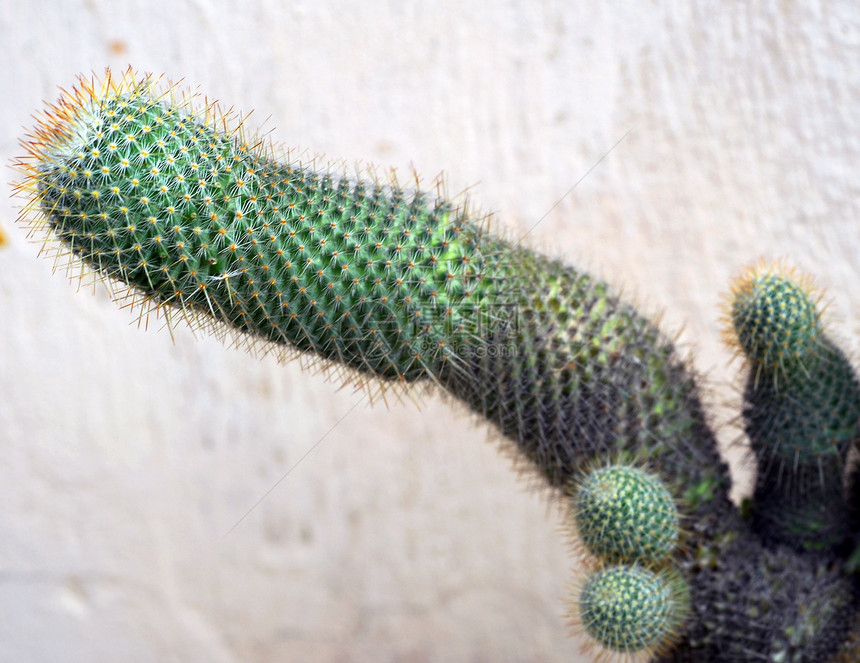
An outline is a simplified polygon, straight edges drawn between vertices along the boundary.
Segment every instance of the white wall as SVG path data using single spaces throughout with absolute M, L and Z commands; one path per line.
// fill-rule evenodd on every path
M 512 471 L 483 427 L 436 397 L 369 406 L 360 393 L 268 358 L 260 360 L 188 332 L 141 329 L 100 290 L 77 292 L 14 224 L 17 202 L 0 195 L 0 225 L 11 239 L 0 258 L 0 661 L 248 661 L 391 662 L 577 661 L 579 644 L 566 636 L 564 591 L 572 576 L 556 510 Z M 602 274 L 653 312 L 665 310 L 664 327 L 691 347 L 715 408 L 736 399 L 735 365 L 720 343 L 718 307 L 729 277 L 761 255 L 785 257 L 815 274 L 828 291 L 834 332 L 858 352 L 860 146 L 860 11 L 853 2 L 405 2 L 137 0 L 0 1 L 0 161 L 9 164 L 32 113 L 81 73 L 127 66 L 183 78 L 209 96 L 253 113 L 277 141 L 340 158 L 416 170 L 428 179 L 445 169 L 451 193 L 472 186 L 472 197 L 513 233 L 531 232 L 534 244 Z M 552 207 L 629 130 L 627 137 L 556 206 Z M 16 173 L 0 169 L 0 191 L 9 192 Z M 729 427 L 720 434 L 727 444 L 739 435 Z M 284 481 L 276 482 L 322 439 Z M 263 495 L 262 502 L 226 534 Z

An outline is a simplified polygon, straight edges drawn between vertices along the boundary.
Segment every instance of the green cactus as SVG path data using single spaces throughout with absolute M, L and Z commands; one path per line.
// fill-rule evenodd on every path
M 109 80 L 103 90 L 86 89 L 72 130 L 47 122 L 31 144 L 34 158 L 26 163 L 38 224 L 46 224 L 67 249 L 98 271 L 127 285 L 141 304 L 167 311 L 170 304 L 194 315 L 197 323 L 317 356 L 375 377 L 403 383 L 432 378 L 501 426 L 553 485 L 564 487 L 579 464 L 603 450 L 642 452 L 658 459 L 673 478 L 719 487 L 722 497 L 694 505 L 716 513 L 727 507 L 728 476 L 712 442 L 691 444 L 707 430 L 693 380 L 669 343 L 653 325 L 615 297 L 604 283 L 484 232 L 461 207 L 391 185 L 350 180 L 329 171 L 278 161 L 267 148 L 248 149 L 253 142 L 225 129 L 223 118 L 198 116 L 187 104 L 155 93 L 151 80 Z M 571 425 L 589 429 L 578 446 L 566 441 Z M 493 383 L 499 375 L 511 376 L 505 383 Z
M 778 380 L 781 373 L 792 372 L 794 366 L 807 361 L 814 352 L 822 334 L 818 304 L 810 280 L 780 264 L 762 263 L 750 270 L 734 284 L 730 311 L 732 331 L 731 339 L 735 341 L 753 366 L 757 379 L 763 372 L 769 379 Z
M 587 551 L 607 563 L 627 563 L 656 564 L 665 560 L 677 546 L 680 534 L 680 519 L 674 499 L 660 479 L 638 467 L 626 464 L 613 464 L 586 472 L 574 488 L 571 501 L 573 516 L 578 536 Z
M 150 307 L 174 304 L 184 311 L 206 312 L 236 332 L 320 356 L 381 377 L 411 381 L 440 370 L 452 347 L 427 341 L 468 333 L 466 318 L 486 297 L 476 278 L 483 260 L 475 245 L 482 231 L 459 209 L 418 192 L 407 197 L 402 189 L 346 180 L 327 171 L 273 161 L 264 150 L 251 151 L 236 131 L 227 130 L 217 118 L 197 118 L 187 103 L 154 95 L 149 81 L 122 80 L 87 110 L 93 114 L 74 128 L 75 135 L 52 134 L 36 149 L 57 154 L 35 164 L 32 175 L 42 208 L 51 212 L 50 225 L 59 239 L 96 270 L 131 286 Z
M 574 619 L 599 647 L 610 652 L 630 654 L 639 653 L 650 654 L 670 649 L 687 615 L 689 598 L 686 586 L 678 575 L 670 572 L 659 572 L 634 564 L 606 566 L 585 581 L 574 609 L 578 615 Z
M 803 548 L 821 550 L 840 546 L 852 532 L 844 486 L 847 452 L 860 433 L 860 385 L 848 360 L 823 331 L 816 299 L 807 279 L 778 264 L 761 264 L 741 278 L 735 286 L 731 306 L 732 329 L 750 364 L 743 409 L 745 428 L 759 467 L 753 503 L 753 517 L 759 529 L 767 539 Z
M 122 300 L 247 344 L 317 358 L 328 369 L 350 371 L 372 384 L 404 388 L 423 379 L 445 389 L 495 425 L 526 465 L 559 494 L 586 470 L 628 457 L 652 471 L 683 505 L 685 534 L 679 547 L 666 496 L 637 475 L 626 477 L 633 495 L 656 510 L 628 525 L 635 531 L 652 523 L 657 529 L 618 554 L 648 561 L 605 569 L 587 595 L 587 623 L 602 624 L 595 637 L 612 648 L 641 649 L 666 662 L 824 661 L 841 648 L 858 605 L 840 545 L 809 552 L 810 537 L 834 540 L 856 529 L 860 517 L 832 509 L 841 493 L 844 452 L 855 433 L 858 385 L 844 356 L 824 336 L 806 337 L 819 319 L 803 301 L 789 317 L 767 313 L 783 327 L 771 334 L 754 313 L 739 314 L 743 337 L 762 367 L 750 373 L 780 378 L 757 380 L 747 400 L 746 418 L 760 465 L 754 509 L 764 532 L 744 521 L 729 499 L 730 478 L 707 420 L 694 374 L 663 333 L 604 284 L 585 273 L 494 235 L 468 207 L 388 181 L 352 179 L 313 161 L 306 163 L 236 128 L 213 106 L 204 107 L 129 70 L 124 77 L 85 82 L 46 111 L 23 145 L 27 153 L 18 163 L 23 222 L 59 240 L 58 257 L 72 255 L 109 280 Z M 625 535 L 612 508 L 604 535 L 586 523 L 595 550 L 617 550 Z M 667 569 L 677 569 L 690 596 L 688 620 L 682 622 L 676 596 Z M 598 593 L 616 604 L 631 592 L 642 616 L 599 608 Z M 789 283 L 775 283 L 766 289 L 789 302 L 797 295 Z M 763 514 L 778 514 L 784 494 L 793 499 L 772 526 Z M 779 349 L 785 337 L 802 349 Z M 626 568 L 624 578 L 611 575 L 612 568 Z

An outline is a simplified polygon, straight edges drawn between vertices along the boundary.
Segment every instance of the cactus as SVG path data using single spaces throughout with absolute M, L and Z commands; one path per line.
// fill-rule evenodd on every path
M 680 527 L 678 510 L 670 493 L 659 478 L 633 465 L 625 464 L 612 464 L 586 472 L 574 488 L 571 500 L 571 508 L 578 536 L 587 551 L 607 563 L 626 563 L 657 564 L 666 559 L 679 542 Z
M 98 91 L 89 83 L 76 99 L 52 113 L 60 122 L 46 121 L 27 144 L 33 157 L 24 163 L 36 225 L 46 224 L 65 247 L 100 273 L 127 285 L 140 304 L 168 311 L 173 304 L 196 324 L 294 351 L 303 351 L 397 385 L 431 378 L 500 425 L 554 486 L 564 487 L 580 462 L 603 450 L 642 452 L 660 460 L 670 475 L 707 488 L 693 504 L 709 512 L 727 508 L 728 475 L 711 439 L 697 447 L 689 443 L 706 429 L 693 378 L 657 329 L 593 278 L 486 233 L 461 206 L 389 185 L 359 181 L 278 160 L 234 130 L 210 108 L 199 118 L 186 101 L 157 94 L 149 78 L 138 81 L 131 74 L 119 81 L 109 77 Z M 579 447 L 568 442 L 572 425 L 585 434 Z M 724 499 L 706 500 L 719 488 Z
M 597 646 L 609 652 L 650 655 L 670 648 L 687 614 L 689 597 L 684 582 L 674 573 L 656 572 L 638 565 L 625 564 L 607 567 L 590 576 L 582 589 L 575 607 L 576 619 Z
M 578 593 L 572 613 L 575 631 L 589 636 L 587 647 L 593 645 L 601 652 L 649 657 L 658 652 L 668 652 L 676 642 L 689 609 L 689 589 L 669 559 L 678 542 L 680 531 L 678 510 L 671 493 L 658 477 L 631 463 L 619 462 L 585 471 L 571 491 L 570 506 L 576 539 L 591 557 L 595 558 L 599 570 L 590 577 Z M 590 560 L 586 556 L 583 561 L 587 568 Z
M 728 334 L 730 342 L 736 341 L 739 347 L 753 365 L 756 381 L 763 374 L 773 381 L 778 381 L 780 374 L 792 372 L 795 366 L 806 362 L 815 349 L 822 334 L 818 301 L 810 280 L 779 263 L 761 263 L 748 271 L 733 284 L 730 308 L 731 329 Z
M 130 70 L 123 76 L 83 81 L 40 116 L 38 126 L 21 142 L 27 154 L 18 161 L 23 222 L 57 240 L 57 259 L 71 255 L 108 280 L 115 295 L 142 308 L 284 356 L 313 357 L 331 371 L 348 371 L 370 385 L 401 389 L 423 380 L 449 392 L 496 426 L 520 460 L 559 495 L 587 471 L 629 457 L 653 473 L 669 496 L 634 472 L 625 478 L 645 503 L 653 503 L 659 532 L 622 553 L 649 561 L 604 568 L 586 598 L 604 594 L 616 606 L 630 590 L 645 611 L 642 623 L 626 621 L 631 614 L 600 612 L 596 601 L 586 600 L 589 623 L 606 623 L 595 637 L 611 648 L 651 652 L 659 661 L 825 661 L 842 647 L 858 605 L 841 544 L 809 552 L 809 540 L 823 531 L 832 542 L 855 530 L 858 518 L 837 508 L 822 516 L 818 505 L 837 506 L 842 497 L 844 450 L 854 437 L 856 380 L 843 354 L 823 336 L 807 336 L 819 323 L 810 306 L 776 335 L 802 347 L 787 353 L 776 348 L 754 312 L 739 314 L 744 341 L 759 359 L 753 391 L 746 399 L 750 436 L 761 441 L 756 499 L 769 507 L 752 511 L 762 523 L 783 490 L 797 496 L 785 518 L 762 533 L 745 521 L 729 499 L 730 475 L 718 452 L 694 373 L 664 334 L 599 279 L 492 233 L 469 205 L 369 177 L 350 178 L 315 160 L 306 162 L 247 133 L 236 119 Z M 595 550 L 612 550 L 623 537 L 612 509 L 584 526 Z M 673 568 L 689 594 L 689 616 L 681 625 L 679 602 L 654 598 Z M 677 546 L 669 504 L 685 524 L 683 545 Z M 780 297 L 793 296 L 790 282 L 769 288 Z M 610 569 L 626 569 L 620 581 Z
M 51 226 L 58 238 L 95 269 L 144 293 L 144 300 L 151 306 L 177 305 L 182 311 L 211 313 L 228 330 L 319 356 L 380 377 L 412 381 L 432 370 L 437 372 L 452 348 L 423 341 L 441 336 L 434 327 L 462 328 L 463 318 L 483 295 L 472 283 L 482 260 L 474 245 L 480 231 L 461 211 L 442 201 L 428 201 L 422 192 L 409 197 L 396 186 L 386 189 L 375 183 L 352 183 L 329 172 L 316 172 L 300 165 L 277 163 L 262 151 L 250 151 L 248 138 L 237 143 L 239 132 L 227 130 L 213 108 L 208 118 L 196 118 L 187 101 L 152 96 L 150 81 L 106 79 L 108 93 L 72 112 L 80 119 L 44 127 L 32 146 L 45 155 L 37 157 L 31 177 L 42 209 L 51 209 Z M 71 150 L 62 159 L 54 155 L 61 150 Z
M 822 329 L 817 300 L 808 278 L 800 276 L 780 263 L 762 264 L 748 271 L 735 285 L 731 305 L 732 330 L 751 367 L 744 396 L 744 422 L 759 469 L 756 482 L 753 516 L 764 537 L 780 543 L 816 550 L 839 547 L 852 532 L 843 484 L 848 450 L 860 434 L 860 385 L 848 360 Z

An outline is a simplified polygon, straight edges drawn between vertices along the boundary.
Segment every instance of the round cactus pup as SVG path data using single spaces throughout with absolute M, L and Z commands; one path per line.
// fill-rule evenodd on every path
M 587 580 L 579 596 L 578 603 L 579 620 L 586 633 L 603 649 L 612 652 L 628 654 L 642 653 L 647 655 L 667 650 L 675 639 L 687 613 L 689 601 L 687 588 L 678 575 L 672 572 L 657 572 L 639 565 L 619 565 L 608 567 L 596 573 Z
M 680 533 L 678 511 L 672 496 L 659 478 L 637 467 L 623 464 L 616 464 L 590 471 L 582 476 L 575 490 L 572 508 L 578 534 L 587 551 L 608 563 L 627 562 L 657 563 L 665 559 L 677 545 Z

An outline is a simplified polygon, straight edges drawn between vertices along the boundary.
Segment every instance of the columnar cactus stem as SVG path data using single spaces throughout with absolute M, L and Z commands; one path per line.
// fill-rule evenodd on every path
M 712 512 L 727 508 L 728 476 L 706 427 L 693 380 L 669 343 L 652 324 L 617 299 L 605 284 L 571 268 L 486 233 L 461 207 L 389 184 L 352 180 L 331 171 L 276 158 L 272 148 L 251 140 L 210 107 L 196 113 L 187 100 L 155 91 L 153 80 L 128 74 L 119 81 L 109 77 L 101 87 L 86 82 L 74 98 L 65 98 L 27 145 L 33 156 L 22 164 L 33 196 L 27 211 L 94 269 L 127 285 L 142 304 L 191 312 L 199 323 L 316 356 L 374 377 L 404 383 L 430 377 L 497 423 L 554 486 L 564 487 L 577 467 L 596 454 L 614 450 L 648 453 L 673 479 L 679 477 L 696 491 L 692 506 Z
M 747 272 L 734 286 L 730 317 L 737 343 L 748 359 L 750 370 L 744 397 L 744 421 L 759 467 L 753 504 L 755 520 L 764 536 L 774 541 L 820 551 L 841 545 L 851 532 L 843 484 L 848 450 L 860 433 L 860 385 L 846 357 L 823 332 L 816 298 L 807 280 L 779 264 L 763 264 Z

